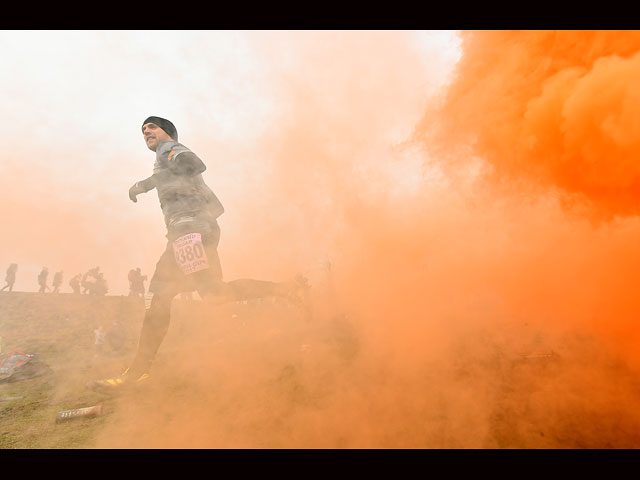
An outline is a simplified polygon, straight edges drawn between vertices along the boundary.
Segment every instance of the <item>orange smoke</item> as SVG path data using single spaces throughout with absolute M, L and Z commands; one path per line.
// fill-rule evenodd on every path
M 121 402 L 122 423 L 115 422 L 98 441 L 100 446 L 386 447 L 602 446 L 605 442 L 637 446 L 637 438 L 609 430 L 611 411 L 633 428 L 637 401 L 624 361 L 638 362 L 636 314 L 640 306 L 634 287 L 640 283 L 639 224 L 634 204 L 636 127 L 633 105 L 640 33 L 632 32 L 463 32 L 462 57 L 441 98 L 433 95 L 446 66 L 435 50 L 416 49 L 414 32 L 320 32 L 249 32 L 242 38 L 255 63 L 250 77 L 261 86 L 246 103 L 238 103 L 238 119 L 263 118 L 258 134 L 239 121 L 232 137 L 220 141 L 209 115 L 219 106 L 197 92 L 184 91 L 184 117 L 203 131 L 177 126 L 184 143 L 202 157 L 209 168 L 203 177 L 225 205 L 219 249 L 225 278 L 284 279 L 298 270 L 311 278 L 315 317 L 306 323 L 294 308 L 262 306 L 240 321 L 242 304 L 194 315 L 177 310 L 152 372 L 158 383 L 141 404 Z M 113 259 L 123 270 L 143 256 L 149 269 L 164 246 L 156 197 L 148 196 L 133 208 L 125 191 L 140 175 L 127 172 L 112 181 L 113 207 L 121 216 L 80 208 L 73 217 L 112 239 L 110 253 L 128 252 L 128 258 Z M 519 360 L 554 349 L 562 360 L 556 367 Z M 235 68 L 219 69 L 210 78 L 235 78 Z M 130 225 L 159 226 L 131 236 Z M 143 205 L 156 208 L 157 217 L 138 215 Z M 590 220 L 622 217 L 596 227 Z M 318 264 L 331 261 L 331 275 Z M 198 55 L 185 51 L 186 58 L 196 63 Z M 408 142 L 414 129 L 419 142 Z
M 152 415 L 138 409 L 123 413 L 128 427 L 116 428 L 102 439 L 100 445 L 127 445 L 290 447 L 460 447 L 620 445 L 638 444 L 636 438 L 609 428 L 612 411 L 631 425 L 638 425 L 625 360 L 639 361 L 634 345 L 640 333 L 634 323 L 640 303 L 632 289 L 640 282 L 640 257 L 635 246 L 640 227 L 635 216 L 596 229 L 580 209 L 568 214 L 558 192 L 582 196 L 603 214 L 621 206 L 624 195 L 611 195 L 596 203 L 599 181 L 592 173 L 607 163 L 590 164 L 591 174 L 570 172 L 564 158 L 579 158 L 575 138 L 543 118 L 561 119 L 563 108 L 543 112 L 545 102 L 558 106 L 543 88 L 551 77 L 563 79 L 580 64 L 588 76 L 605 50 L 602 38 L 619 39 L 619 33 L 466 32 L 459 68 L 441 103 L 422 90 L 428 76 L 406 33 L 300 32 L 256 35 L 251 46 L 265 62 L 262 78 L 277 106 L 268 129 L 245 151 L 259 160 L 252 171 L 240 174 L 244 194 L 224 193 L 225 181 L 219 183 L 227 210 L 222 219 L 221 257 L 227 280 L 241 275 L 281 278 L 303 264 L 308 275 L 315 261 L 331 260 L 334 297 L 314 278 L 314 322 L 301 323 L 263 308 L 255 325 L 237 328 L 237 336 L 221 336 L 203 321 L 194 330 L 205 345 L 179 337 L 175 326 L 161 349 L 157 375 L 172 345 L 199 352 L 166 375 L 195 375 L 201 398 L 166 398 Z M 339 365 L 335 336 L 342 334 L 333 317 L 346 313 L 357 349 L 348 362 Z M 554 350 L 562 359 L 556 367 L 520 359 Z M 534 147 L 569 144 L 536 161 Z M 429 157 L 407 141 L 415 125 Z M 492 166 L 497 182 L 482 181 Z M 537 57 L 539 61 L 530 72 L 525 63 Z M 605 138 L 589 140 L 606 149 Z M 566 109 L 572 113 L 580 107 L 573 101 Z M 631 165 L 618 170 L 632 177 Z M 300 349 L 309 344 L 309 357 Z M 563 53 L 562 44 L 574 46 Z
M 439 103 L 429 108 L 416 129 L 416 136 L 428 150 L 438 156 L 444 167 L 483 173 L 479 181 L 489 194 L 483 201 L 495 202 L 494 194 L 506 191 L 526 204 L 562 205 L 564 214 L 543 208 L 535 215 L 519 207 L 521 217 L 513 221 L 508 213 L 503 218 L 503 228 L 515 221 L 523 228 L 531 229 L 530 236 L 519 238 L 521 252 L 539 250 L 537 260 L 517 270 L 515 281 L 500 288 L 508 304 L 515 304 L 527 287 L 532 301 L 527 310 L 562 318 L 583 326 L 598 326 L 601 332 L 614 333 L 632 357 L 640 334 L 636 325 L 638 266 L 637 237 L 639 233 L 637 216 L 640 211 L 640 123 L 637 118 L 640 102 L 636 86 L 640 78 L 640 31 L 476 31 L 461 33 L 463 54 L 456 68 L 453 81 Z M 587 228 L 580 219 L 588 219 L 601 228 Z M 519 265 L 522 254 L 510 257 L 514 266 Z
M 603 218 L 634 215 L 639 212 L 640 176 L 640 122 L 637 117 L 640 101 L 636 86 L 640 78 L 640 31 L 482 31 L 462 33 L 464 55 L 458 65 L 454 81 L 448 90 L 436 122 L 426 115 L 420 126 L 419 135 L 432 140 L 435 127 L 436 144 L 447 152 L 465 145 L 472 148 L 474 154 L 487 160 L 500 178 L 531 179 L 549 188 L 560 188 L 564 193 L 565 201 L 587 203 L 595 216 Z

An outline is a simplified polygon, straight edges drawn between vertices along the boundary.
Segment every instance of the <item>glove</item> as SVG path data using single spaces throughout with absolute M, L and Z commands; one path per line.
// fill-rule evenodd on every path
M 136 182 L 129 190 L 129 198 L 135 203 L 137 203 L 137 195 L 144 193 L 145 193 L 145 191 L 139 184 L 139 182 Z

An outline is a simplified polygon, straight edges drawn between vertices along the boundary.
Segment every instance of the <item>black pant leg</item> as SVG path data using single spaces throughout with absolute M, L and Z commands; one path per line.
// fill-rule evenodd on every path
M 146 310 L 139 341 L 137 354 L 131 367 L 131 370 L 134 375 L 143 373 L 148 371 L 157 352 L 168 331 L 170 323 L 171 303 L 175 294 L 171 293 L 155 294 L 152 298 L 150 308 Z

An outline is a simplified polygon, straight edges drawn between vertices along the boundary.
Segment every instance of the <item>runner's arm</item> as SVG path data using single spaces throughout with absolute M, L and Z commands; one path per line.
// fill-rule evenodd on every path
M 139 187 L 143 190 L 142 193 L 145 193 L 151 190 L 156 187 L 154 175 L 152 175 L 146 179 L 143 180 L 136 183 Z
M 168 163 L 170 169 L 175 173 L 181 175 L 191 176 L 199 174 L 206 170 L 206 166 L 198 156 L 189 150 L 184 150 L 186 151 L 177 152 L 174 156 L 169 158 Z
M 156 151 L 157 163 L 170 169 L 174 174 L 179 175 L 191 176 L 199 174 L 205 171 L 206 167 L 202 160 L 188 148 L 182 144 L 177 142 L 167 142 L 161 144 Z
M 145 179 L 135 183 L 129 190 L 129 197 L 134 203 L 137 202 L 137 195 L 147 192 L 155 188 L 155 180 L 153 175 Z

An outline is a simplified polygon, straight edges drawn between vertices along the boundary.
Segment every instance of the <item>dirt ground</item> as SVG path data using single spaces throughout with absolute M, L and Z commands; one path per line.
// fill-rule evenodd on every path
M 499 331 L 478 329 L 458 336 L 441 355 L 399 369 L 390 357 L 369 349 L 357 320 L 345 315 L 310 318 L 293 306 L 274 300 L 232 303 L 210 310 L 198 301 L 174 300 L 172 325 L 153 367 L 151 380 L 143 387 L 117 398 L 104 397 L 85 388 L 88 381 L 119 373 L 131 359 L 144 313 L 142 298 L 77 296 L 12 292 L 0 294 L 0 333 L 3 353 L 15 350 L 36 354 L 52 368 L 52 373 L 17 382 L 0 384 L 0 449 L 187 448 L 636 448 L 640 446 L 640 415 L 635 407 L 640 399 L 640 376 L 592 336 L 571 332 L 552 337 L 520 325 L 507 325 Z M 95 357 L 93 330 L 100 324 L 108 331 L 118 318 L 124 322 L 127 334 L 124 350 L 115 352 L 107 344 L 102 355 Z M 103 416 L 55 423 L 58 411 L 103 404 Z

